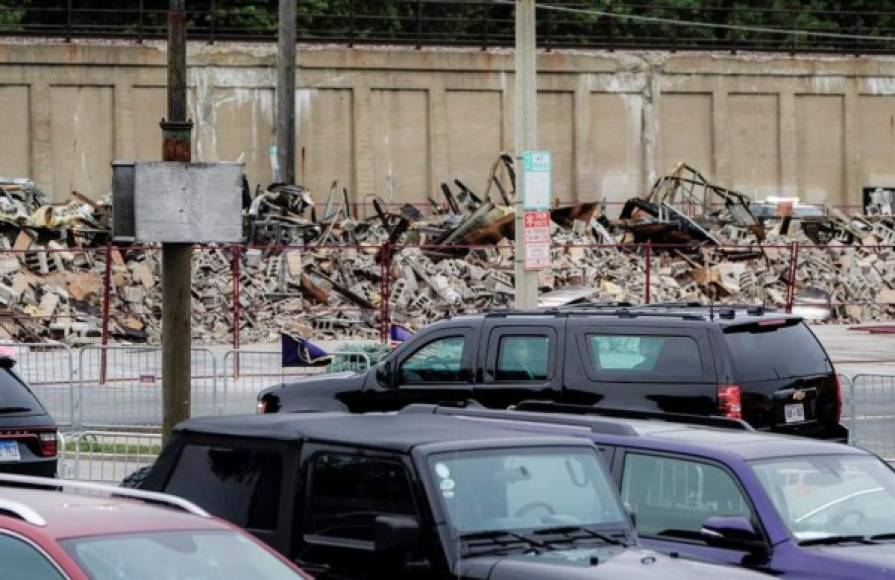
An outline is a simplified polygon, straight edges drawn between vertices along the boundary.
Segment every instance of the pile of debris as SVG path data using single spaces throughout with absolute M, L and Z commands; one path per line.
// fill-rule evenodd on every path
M 282 331 L 319 339 L 378 339 L 383 318 L 415 329 L 446 315 L 512 307 L 515 176 L 512 157 L 501 155 L 492 167 L 487 187 L 479 195 L 460 180 L 443 184 L 427 215 L 409 204 L 392 211 L 384 200 L 373 200 L 374 216 L 361 218 L 345 190 L 334 183 L 324 204 L 316 205 L 309 191 L 297 185 L 274 184 L 262 191 L 244 192 L 246 246 L 197 247 L 194 257 L 193 297 L 195 338 L 203 342 L 228 342 L 237 323 L 242 342 L 270 341 Z M 629 199 L 617 220 L 606 215 L 605 203 L 583 203 L 552 209 L 553 266 L 539 274 L 542 306 L 558 306 L 579 301 L 744 303 L 793 308 L 813 319 L 846 322 L 886 319 L 895 315 L 895 222 L 885 196 L 876 196 L 873 215 L 846 216 L 834 211 L 827 215 L 796 203 L 757 204 L 741 193 L 710 183 L 693 168 L 683 164 L 659 180 L 645 197 Z M 0 299 L 0 338 L 33 341 L 51 338 L 77 343 L 98 341 L 103 331 L 103 307 L 108 304 L 108 338 L 113 341 L 157 343 L 160 324 L 159 251 L 133 246 L 108 247 L 110 207 L 75 193 L 70 204 L 53 207 L 30 181 L 0 179 L 0 250 Z

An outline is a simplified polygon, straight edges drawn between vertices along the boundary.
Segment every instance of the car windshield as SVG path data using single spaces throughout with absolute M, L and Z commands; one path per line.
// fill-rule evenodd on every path
M 867 455 L 846 455 L 842 456 L 821 456 L 754 461 L 752 467 L 781 516 L 794 536 L 801 541 L 819 540 L 824 538 L 855 535 L 868 537 L 895 532 L 895 473 L 878 458 Z
M 237 533 L 226 531 L 168 531 L 79 538 L 63 541 L 64 548 L 80 565 L 92 580 L 201 580 L 295 580 L 303 577 L 251 540 Z
M 535 449 L 508 449 L 446 453 L 433 455 L 429 460 L 432 476 L 453 528 L 460 535 L 484 531 L 507 530 L 532 530 L 571 526 L 599 526 L 616 529 L 627 527 L 626 520 L 614 490 L 595 450 L 568 448 L 539 448 Z

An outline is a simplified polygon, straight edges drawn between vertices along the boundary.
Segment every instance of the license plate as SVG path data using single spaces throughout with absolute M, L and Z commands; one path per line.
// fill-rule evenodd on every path
M 0 462 L 9 462 L 20 461 L 21 459 L 18 443 L 15 441 L 0 441 Z
M 803 404 L 789 404 L 784 406 L 785 423 L 805 422 L 805 410 Z

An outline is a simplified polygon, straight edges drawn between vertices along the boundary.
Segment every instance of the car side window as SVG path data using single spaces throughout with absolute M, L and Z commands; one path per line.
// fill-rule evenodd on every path
M 544 380 L 548 379 L 550 344 L 550 339 L 546 336 L 523 336 L 505 335 L 500 338 L 498 351 L 497 366 L 495 374 L 495 381 L 521 381 Z
M 323 453 L 315 458 L 312 466 L 310 492 L 310 520 L 306 530 L 312 535 L 372 542 L 374 538 L 374 522 L 378 515 L 399 515 L 412 516 L 416 514 L 409 477 L 403 465 L 399 462 L 334 453 Z
M 622 500 L 635 512 L 637 532 L 645 536 L 663 536 L 686 539 L 698 539 L 704 522 L 707 518 L 715 516 L 742 516 L 752 521 L 756 521 L 749 504 L 731 475 L 717 466 L 699 461 L 633 453 L 626 453 L 622 476 Z
M 463 357 L 466 340 L 464 336 L 451 336 L 437 339 L 427 344 L 411 355 L 400 366 L 400 383 L 405 384 L 421 383 L 460 382 L 464 380 L 463 372 Z
M 64 576 L 57 569 L 41 552 L 27 542 L 0 532 L 0 566 L 3 570 L 0 574 L 4 580 L 64 580 Z
M 272 450 L 254 450 L 217 446 L 188 444 L 183 449 L 164 491 L 192 501 L 208 511 L 241 527 L 257 530 L 272 530 L 276 528 L 282 477 L 282 459 L 280 453 Z
M 698 343 L 690 337 L 682 336 L 591 335 L 587 337 L 589 350 L 594 368 L 598 371 L 606 371 L 654 375 L 692 376 L 697 378 L 704 373 Z

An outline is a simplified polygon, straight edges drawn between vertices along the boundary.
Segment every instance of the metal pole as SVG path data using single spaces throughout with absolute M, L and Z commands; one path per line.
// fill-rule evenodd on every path
M 651 280 L 652 258 L 652 247 L 651 242 L 647 241 L 644 248 L 645 254 L 645 278 L 644 301 L 647 305 L 651 303 Z
M 537 146 L 536 39 L 536 27 L 535 0 L 516 0 L 515 61 L 515 127 L 516 157 L 521 161 L 522 153 L 527 150 L 535 150 Z M 517 309 L 530 309 L 537 306 L 537 291 L 538 275 L 536 271 L 527 271 L 524 267 L 525 246 L 524 235 L 524 218 L 523 195 L 519 186 L 515 202 L 515 305 Z
M 793 242 L 791 246 L 790 267 L 789 274 L 786 309 L 786 313 L 792 313 L 794 303 L 795 289 L 797 270 L 799 247 L 799 242 Z
M 297 0 L 279 0 L 279 24 L 277 70 L 277 123 L 276 128 L 278 169 L 279 175 L 275 176 L 276 181 L 287 183 L 295 183 L 296 133 L 295 107 L 296 41 Z
M 235 355 L 235 377 L 239 378 L 239 364 L 240 358 L 238 352 L 240 348 L 241 307 L 240 298 L 241 260 L 242 244 L 235 244 L 233 248 L 232 263 L 231 267 L 232 273 L 232 308 L 233 328 L 232 347 L 234 351 L 237 351 Z
M 190 416 L 191 357 L 191 271 L 192 244 L 166 243 L 162 246 L 162 329 L 161 333 L 163 400 L 163 438 L 167 439 L 176 424 Z M 168 18 L 168 116 L 161 124 L 163 135 L 162 157 L 164 161 L 191 162 L 191 138 L 192 122 L 187 120 L 187 85 L 185 0 L 170 0 Z

